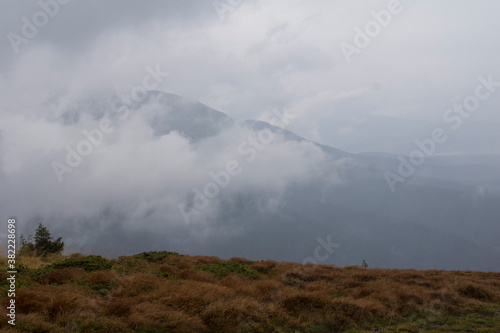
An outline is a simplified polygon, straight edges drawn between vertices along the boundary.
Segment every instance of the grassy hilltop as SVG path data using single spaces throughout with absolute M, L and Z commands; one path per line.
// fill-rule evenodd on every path
M 369 269 L 358 267 L 339 268 L 331 266 L 271 261 L 251 261 L 241 258 L 223 260 L 216 257 L 190 256 L 163 251 L 145 253 L 114 259 L 76 254 L 68 256 L 53 255 L 45 257 L 21 256 L 17 258 L 16 329 L 7 324 L 6 308 L 7 304 L 7 257 L 0 258 L 0 284 L 1 302 L 0 331 L 53 332 L 349 332 L 500 332 L 500 273 L 490 273 L 462 271 Z

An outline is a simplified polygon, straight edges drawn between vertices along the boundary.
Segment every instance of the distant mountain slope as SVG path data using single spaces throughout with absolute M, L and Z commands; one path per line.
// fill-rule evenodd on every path
M 161 92 L 153 92 L 135 110 L 148 122 L 157 137 L 176 131 L 190 141 L 193 154 L 199 153 L 203 143 L 217 137 L 216 145 L 202 161 L 221 159 L 227 161 L 226 155 L 218 155 L 219 151 L 236 151 L 239 143 L 224 136 L 225 131 L 241 132 L 243 137 L 266 129 L 278 136 L 273 149 L 287 149 L 287 156 L 295 154 L 294 163 L 302 163 L 307 166 L 300 181 L 294 178 L 283 178 L 278 189 L 273 188 L 271 180 L 294 166 L 279 160 L 267 168 L 257 165 L 273 155 L 259 155 L 257 163 L 245 165 L 242 175 L 249 172 L 257 178 L 243 185 L 238 183 L 238 176 L 210 201 L 210 214 L 194 214 L 195 223 L 184 224 L 177 208 L 163 214 L 176 221 L 173 226 L 152 219 L 158 207 L 149 209 L 145 215 L 133 214 L 134 218 L 142 217 L 145 226 L 166 224 L 163 231 L 143 229 L 140 242 L 122 242 L 133 237 L 121 224 L 123 219 L 131 218 L 123 209 L 109 210 L 107 206 L 97 218 L 109 221 L 109 229 L 95 238 L 89 237 L 88 247 L 97 246 L 104 242 L 115 251 L 128 253 L 164 247 L 165 242 L 186 253 L 214 254 L 224 258 L 226 253 L 255 259 L 269 258 L 299 262 L 312 255 L 318 244 L 316 239 L 330 235 L 333 242 L 341 244 L 324 262 L 345 265 L 360 264 L 362 259 L 367 259 L 374 267 L 470 269 L 500 271 L 500 247 L 500 196 L 497 191 L 500 183 L 500 159 L 495 156 L 479 156 L 475 158 L 437 156 L 429 158 L 403 183 L 398 184 L 395 193 L 390 190 L 384 175 L 386 171 L 396 172 L 400 162 L 397 155 L 374 153 L 354 154 L 307 140 L 289 131 L 261 121 L 249 120 L 239 123 L 223 113 L 197 102 L 178 96 Z M 186 186 L 183 202 L 193 202 L 193 185 Z M 309 152 L 318 155 L 319 150 L 324 155 L 314 164 L 310 165 Z M 206 173 L 206 182 L 213 181 L 207 174 L 213 170 L 200 165 L 201 174 Z M 164 184 L 165 190 L 160 194 L 170 198 L 170 184 Z M 195 186 L 201 189 L 205 184 L 201 182 Z M 263 183 L 257 177 L 270 180 Z M 104 236 L 113 233 L 112 240 Z M 280 142 L 292 144 L 280 146 Z
M 145 105 L 155 102 L 160 109 L 153 111 L 148 120 L 156 135 L 160 136 L 169 133 L 174 130 L 177 131 L 194 142 L 218 134 L 221 130 L 234 124 L 233 119 L 223 113 L 210 108 L 202 103 L 195 101 L 177 95 L 156 91 L 152 91 L 140 104 Z

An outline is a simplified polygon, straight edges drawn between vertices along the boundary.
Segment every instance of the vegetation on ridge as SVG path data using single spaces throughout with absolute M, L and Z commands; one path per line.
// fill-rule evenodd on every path
M 16 298 L 16 330 L 7 324 L 6 307 L 7 273 L 0 273 L 1 312 L 0 317 L 0 331 L 5 332 L 15 331 L 36 332 L 335 332 L 419 332 L 423 331 L 436 332 L 498 332 L 500 328 L 500 273 L 427 270 L 429 271 L 374 269 L 355 267 L 339 268 L 331 266 L 271 261 L 251 261 L 241 258 L 224 260 L 214 257 L 180 255 L 174 252 L 159 251 L 112 259 L 74 254 L 69 256 L 49 255 L 42 257 L 23 255 L 17 257 L 18 268 Z M 7 271 L 7 258 L 1 257 L 0 271 Z

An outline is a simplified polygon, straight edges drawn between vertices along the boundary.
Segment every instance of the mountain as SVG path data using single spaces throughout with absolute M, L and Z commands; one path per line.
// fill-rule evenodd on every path
M 176 95 L 153 91 L 144 98 L 139 105 L 149 105 L 154 102 L 160 108 L 157 113 L 150 109 L 151 113 L 149 119 L 150 124 L 154 131 L 155 135 L 160 136 L 167 134 L 175 130 L 187 138 L 192 142 L 196 142 L 208 137 L 215 135 L 224 129 L 234 124 L 234 122 L 230 117 L 223 113 L 212 109 L 203 104 L 193 100 Z
M 142 195 L 137 209 L 125 204 L 104 205 L 97 214 L 81 217 L 75 216 L 61 224 L 60 233 L 74 238 L 98 220 L 102 222 L 98 231 L 89 231 L 84 246 L 89 248 L 106 246 L 112 252 L 125 254 L 168 247 L 187 254 L 217 255 L 221 257 L 238 256 L 254 259 L 270 259 L 300 262 L 313 259 L 320 263 L 339 265 L 354 265 L 366 260 L 371 267 L 436 269 L 458 269 L 500 271 L 500 157 L 495 155 L 431 156 L 392 191 L 386 179 L 387 171 L 398 174 L 402 156 L 376 152 L 355 154 L 305 139 L 287 130 L 261 121 L 251 120 L 237 122 L 225 114 L 198 102 L 164 92 L 152 92 L 134 109 L 133 114 L 143 119 L 153 131 L 156 141 L 175 133 L 189 141 L 190 153 L 198 157 L 195 172 L 178 180 L 178 184 L 166 183 L 155 199 Z M 227 152 L 232 152 L 242 171 L 230 179 L 228 186 L 217 190 L 216 194 L 203 209 L 196 209 L 197 190 L 202 191 L 204 185 L 214 181 L 207 175 L 216 171 L 215 166 L 231 160 Z M 261 148 L 252 148 L 247 141 L 250 136 L 258 138 L 264 131 L 272 133 L 274 140 Z M 194 223 L 184 223 L 177 207 L 184 203 L 185 214 L 191 214 Z M 238 154 L 242 147 L 256 156 Z M 336 247 L 324 248 L 328 238 Z M 41 218 L 59 219 L 55 213 Z M 133 192 L 119 195 L 134 197 Z M 142 227 L 130 227 L 139 223 Z

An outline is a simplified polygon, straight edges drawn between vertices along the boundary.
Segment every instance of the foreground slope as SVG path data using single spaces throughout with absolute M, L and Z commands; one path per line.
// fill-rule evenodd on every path
M 328 265 L 303 265 L 291 262 L 251 261 L 241 258 L 222 260 L 216 257 L 184 256 L 169 251 L 143 253 L 129 257 L 109 260 L 99 256 L 75 255 L 45 259 L 26 257 L 19 258 L 16 298 L 17 311 L 16 330 L 28 332 L 343 332 L 359 332 L 376 330 L 382 332 L 434 332 L 500 332 L 500 273 L 462 271 L 369 269 L 357 267 L 338 268 Z M 2 332 L 14 331 L 6 321 L 5 273 L 1 273 L 2 311 L 0 326 Z M 0 269 L 6 270 L 7 258 L 2 258 Z

